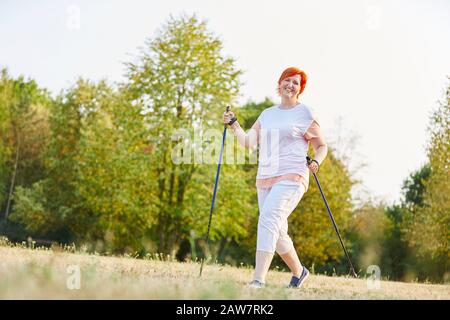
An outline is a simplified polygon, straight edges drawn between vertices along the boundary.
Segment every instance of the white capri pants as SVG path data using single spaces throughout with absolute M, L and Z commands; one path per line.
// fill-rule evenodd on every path
M 300 182 L 285 180 L 281 180 L 273 185 L 271 188 L 257 188 L 258 193 L 259 215 L 257 235 L 257 250 L 273 253 L 284 254 L 290 251 L 293 247 L 293 243 L 288 234 L 288 218 L 300 201 L 305 191 L 304 185 Z

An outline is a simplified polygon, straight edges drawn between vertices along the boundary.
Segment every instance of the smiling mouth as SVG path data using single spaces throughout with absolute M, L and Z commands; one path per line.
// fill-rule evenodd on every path
M 289 88 L 285 88 L 285 91 L 289 94 L 293 94 L 294 92 L 294 90 Z

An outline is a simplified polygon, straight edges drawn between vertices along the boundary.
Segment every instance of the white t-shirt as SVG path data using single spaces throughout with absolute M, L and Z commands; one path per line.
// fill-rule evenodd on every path
M 303 136 L 314 121 L 318 122 L 317 118 L 311 108 L 302 103 L 288 109 L 283 109 L 278 106 L 274 106 L 266 109 L 261 113 L 258 119 L 260 126 L 260 137 L 259 162 L 257 175 L 256 179 L 264 179 L 282 175 L 289 173 L 295 173 L 301 175 L 308 181 L 309 179 L 309 170 L 307 166 L 306 159 L 309 143 Z

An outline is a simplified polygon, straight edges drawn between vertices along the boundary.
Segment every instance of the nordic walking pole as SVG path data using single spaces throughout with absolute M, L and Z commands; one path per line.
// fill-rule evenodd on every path
M 209 237 L 211 223 L 215 200 L 217 188 L 219 177 L 223 151 L 225 142 L 227 126 L 227 124 L 224 124 L 223 138 L 221 148 L 217 171 L 216 176 L 214 189 L 213 194 L 212 201 L 210 209 L 210 213 L 207 232 L 206 237 L 206 244 L 205 249 L 208 245 Z M 202 259 L 199 277 L 201 277 L 202 273 L 203 265 L 205 259 Z M 230 111 L 230 106 L 226 106 L 226 112 Z
M 338 228 L 330 209 L 327 201 L 324 194 L 318 179 L 315 173 L 313 173 L 313 175 L 320 191 L 322 197 L 326 206 L 328 212 L 333 224 L 335 230 L 339 238 L 339 239 L 344 251 L 347 258 L 350 266 L 350 270 L 353 276 L 356 278 L 357 276 L 350 258 L 346 248 L 344 244 Z M 308 156 L 306 158 L 308 166 L 312 161 L 312 159 Z

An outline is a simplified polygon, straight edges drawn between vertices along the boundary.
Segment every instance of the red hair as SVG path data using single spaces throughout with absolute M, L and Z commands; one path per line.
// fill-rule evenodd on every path
M 300 90 L 297 96 L 301 94 L 303 92 L 306 85 L 307 80 L 307 76 L 305 72 L 295 67 L 289 67 L 283 71 L 278 81 L 278 85 L 280 85 L 282 81 L 286 78 L 296 75 L 300 75 L 301 80 L 300 85 Z

